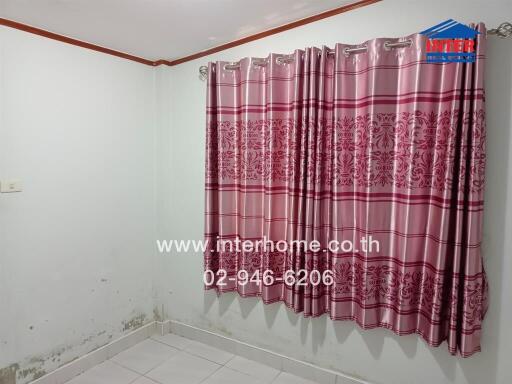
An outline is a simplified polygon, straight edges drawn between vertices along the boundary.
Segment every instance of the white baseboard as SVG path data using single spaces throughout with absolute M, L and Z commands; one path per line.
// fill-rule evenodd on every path
M 151 322 L 114 341 L 87 354 L 35 380 L 30 384 L 63 384 L 81 373 L 150 337 L 154 334 L 162 334 L 173 333 L 188 338 L 261 363 L 272 367 L 316 382 L 320 384 L 371 384 L 369 383 L 342 373 L 323 368 L 258 347 L 209 331 L 174 320 L 168 320 L 161 322 Z
M 371 384 L 357 378 L 338 372 L 319 367 L 315 365 L 292 358 L 258 347 L 209 331 L 174 320 L 159 323 L 159 331 L 164 333 L 170 332 L 223 350 L 261 363 L 286 372 L 323 384 Z
M 76 359 L 69 363 L 31 382 L 31 384 L 62 384 L 96 365 L 101 363 L 121 352 L 150 337 L 156 332 L 162 328 L 157 323 L 153 321 L 125 335 L 120 338 L 85 355 Z
M 156 333 L 157 333 L 163 336 L 164 335 L 170 333 L 171 333 L 171 320 L 167 320 L 160 322 L 156 322 Z

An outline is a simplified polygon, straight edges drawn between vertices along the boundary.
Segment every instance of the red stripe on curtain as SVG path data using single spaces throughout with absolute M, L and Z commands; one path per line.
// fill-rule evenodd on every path
M 260 296 L 265 304 L 281 301 L 288 307 L 307 316 L 329 315 L 332 320 L 352 320 L 364 329 L 384 327 L 400 335 L 418 333 L 433 347 L 447 341 L 449 352 L 466 357 L 480 350 L 482 321 L 487 308 L 487 285 L 481 254 L 485 153 L 485 123 L 483 74 L 485 55 L 485 27 L 480 23 L 475 63 L 430 64 L 425 62 L 425 37 L 411 35 L 412 45 L 406 48 L 384 49 L 385 38 L 367 42 L 368 52 L 344 56 L 345 45 L 338 43 L 333 56 L 326 47 L 296 50 L 289 64 L 276 62 L 277 54 L 269 55 L 266 66 L 255 66 L 249 58 L 242 59 L 238 70 L 225 69 L 226 62 L 210 63 L 207 92 L 206 193 L 205 234 L 209 247 L 204 254 L 206 271 L 224 271 L 229 280 L 215 276 L 212 284 L 205 286 L 220 292 L 236 291 L 243 297 Z M 214 246 L 219 239 L 291 241 L 319 241 L 319 252 L 301 249 L 288 251 L 266 250 L 243 251 L 218 249 Z M 369 235 L 380 244 L 378 252 L 356 250 L 345 252 L 330 250 L 329 241 L 356 240 Z M 289 284 L 283 280 L 290 271 L 294 273 L 318 271 L 332 273 L 333 284 Z M 246 270 L 249 275 L 267 270 L 273 273 L 274 280 L 270 283 L 241 281 L 239 273 Z

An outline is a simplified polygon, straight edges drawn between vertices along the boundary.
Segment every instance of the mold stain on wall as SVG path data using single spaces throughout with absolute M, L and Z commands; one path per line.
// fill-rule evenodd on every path
M 17 364 L 12 364 L 8 366 L 3 368 L 0 368 L 0 384 L 15 384 L 16 382 L 16 376 L 17 372 L 19 369 L 19 365 Z
M 71 350 L 72 346 L 67 346 L 65 347 L 59 347 L 54 349 L 44 357 L 39 355 L 30 357 L 22 362 L 18 362 L 0 370 L 0 384 L 14 384 L 27 383 L 44 376 L 47 372 L 47 366 L 53 366 L 61 361 L 61 356 L 67 351 Z
M 106 345 L 116 338 L 124 333 L 130 332 L 144 325 L 148 322 L 154 320 L 149 318 L 146 314 L 141 312 L 131 317 L 127 320 L 121 322 L 121 326 L 113 327 L 118 329 L 103 330 L 98 331 L 91 335 L 85 335 L 80 341 L 67 345 L 60 346 L 53 349 L 48 353 L 43 355 L 36 355 L 2 368 L 0 368 L 0 384 L 25 384 L 37 379 L 54 370 L 72 362 L 82 356 Z
M 136 329 L 144 325 L 147 316 L 143 313 L 137 315 L 126 321 L 122 321 L 123 327 L 123 331 L 131 331 Z
M 163 321 L 165 317 L 163 308 L 163 304 L 161 312 L 156 305 L 153 309 L 153 320 L 159 322 Z
M 40 367 L 30 367 L 32 368 L 28 368 L 18 371 L 17 377 L 23 379 L 29 377 L 31 381 L 32 380 L 38 379 L 46 374 L 46 371 Z

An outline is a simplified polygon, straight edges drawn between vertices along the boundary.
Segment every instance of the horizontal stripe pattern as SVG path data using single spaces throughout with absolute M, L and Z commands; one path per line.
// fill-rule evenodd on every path
M 399 232 L 399 231 L 391 229 L 377 230 L 379 229 L 367 229 L 351 226 L 345 226 L 337 227 L 331 224 L 323 224 L 319 225 L 305 224 L 295 221 L 290 221 L 286 219 L 276 220 L 276 222 L 285 221 L 289 224 L 296 225 L 297 228 L 319 230 L 328 230 L 333 239 L 337 239 L 336 232 L 346 232 L 351 231 L 361 233 L 367 236 L 381 234 L 394 235 L 405 239 L 412 238 L 428 239 L 440 244 L 450 245 L 464 247 L 469 249 L 474 248 L 479 248 L 483 242 L 471 243 L 465 243 L 454 241 L 440 239 L 439 237 L 428 233 L 415 234 Z M 208 240 L 231 240 L 238 239 L 241 241 L 259 241 L 263 239 L 260 237 L 245 237 L 238 234 L 221 234 L 217 232 L 206 232 L 204 237 Z M 265 220 L 264 222 L 274 222 Z
M 326 105 L 328 106 L 333 105 L 337 102 L 341 102 L 345 101 L 350 102 L 355 102 L 369 99 L 392 98 L 392 99 L 418 95 L 424 95 L 445 96 L 454 94 L 459 95 L 470 96 L 477 93 L 484 94 L 484 89 L 481 88 L 470 90 L 452 89 L 445 91 L 419 91 L 407 92 L 399 94 L 393 94 L 373 95 L 363 96 L 356 98 L 334 98 L 330 101 L 314 99 L 308 99 L 289 102 L 279 102 L 273 101 L 272 105 L 282 105 L 287 106 L 291 105 L 300 106 L 309 103 L 314 103 L 320 105 Z M 261 104 L 244 104 L 236 106 L 224 105 L 219 106 L 224 109 L 238 109 L 249 106 L 261 106 Z M 214 107 L 206 107 L 206 111 L 214 111 L 220 107 L 216 106 Z M 270 105 L 270 103 L 268 103 L 264 105 Z
M 482 272 L 475 273 L 470 275 L 463 273 L 441 269 L 437 266 L 432 264 L 429 262 L 424 260 L 418 261 L 410 261 L 399 259 L 395 257 L 382 255 L 376 256 L 370 256 L 359 253 L 330 253 L 333 258 L 332 262 L 333 266 L 337 260 L 351 259 L 360 261 L 366 263 L 379 263 L 379 265 L 396 265 L 401 268 L 412 268 L 416 267 L 429 269 L 433 273 L 442 277 L 451 276 L 455 278 L 463 277 L 464 279 L 469 281 L 484 278 L 485 274 Z M 226 275 L 229 277 L 237 276 L 235 271 Z M 307 254 L 312 255 L 312 252 L 303 252 L 302 255 Z M 262 269 L 266 268 L 262 263 L 261 268 Z
M 294 105 L 285 106 L 271 103 L 267 105 L 253 105 L 243 106 L 238 109 L 228 109 L 220 107 L 214 110 L 207 111 L 207 114 L 216 115 L 235 115 L 249 113 L 285 112 L 290 112 L 300 108 L 313 108 L 317 110 L 330 111 L 334 111 L 340 108 L 360 108 L 377 105 L 399 105 L 423 103 L 438 103 L 458 101 L 462 99 L 462 95 L 452 95 L 440 97 L 422 96 L 417 95 L 412 97 L 397 99 L 398 98 L 386 99 L 374 99 L 363 101 L 358 103 L 336 102 L 332 105 L 322 105 L 315 102 L 301 103 Z M 484 100 L 484 95 L 482 94 L 473 95 L 474 100 Z
M 404 329 L 386 321 L 379 321 L 372 323 L 365 322 L 360 318 L 363 316 L 353 315 L 335 315 L 327 308 L 318 312 L 306 312 L 302 309 L 298 309 L 293 303 L 287 301 L 282 297 L 266 298 L 262 292 L 257 292 L 245 293 L 235 287 L 225 288 L 205 287 L 206 290 L 214 289 L 220 293 L 237 292 L 239 296 L 245 298 L 258 297 L 262 298 L 263 303 L 267 305 L 273 304 L 281 302 L 296 313 L 304 312 L 304 316 L 316 318 L 328 314 L 331 320 L 342 321 L 353 321 L 362 329 L 366 330 L 378 328 L 385 328 L 400 336 L 413 334 L 417 334 L 422 337 L 427 344 L 433 347 L 439 347 L 442 343 L 448 339 L 447 335 L 443 334 L 437 338 L 432 337 L 432 333 L 416 327 Z M 469 357 L 476 353 L 481 351 L 481 347 L 478 346 L 471 350 L 461 351 L 456 347 L 448 345 L 449 352 L 453 355 L 460 353 L 462 357 Z M 462 334 L 470 335 L 481 330 L 481 327 L 477 327 L 470 331 L 463 330 Z M 449 329 L 453 331 L 457 331 L 457 325 L 450 325 Z M 353 304 L 359 305 L 357 302 Z M 363 311 L 365 309 L 360 307 Z M 442 332 L 435 332 L 439 334 Z
M 205 270 L 226 270 L 230 277 L 236 277 L 239 270 L 254 272 L 272 271 L 275 277 L 287 270 L 333 270 L 334 284 L 287 285 L 279 281 L 267 287 L 253 282 L 245 286 L 235 278 L 224 287 L 214 280 L 212 287 L 219 292 L 236 291 L 243 297 L 260 296 L 265 303 L 281 301 L 288 307 L 307 316 L 319 316 L 326 313 L 334 320 L 354 320 L 363 328 L 383 327 L 391 329 L 397 334 L 419 333 L 430 345 L 436 346 L 446 339 L 450 353 L 468 356 L 479 350 L 481 326 L 487 307 L 487 283 L 480 253 L 485 161 L 485 91 L 483 85 L 483 68 L 485 61 L 485 32 L 476 38 L 476 64 L 430 63 L 425 60 L 424 37 L 411 35 L 411 47 L 384 50 L 384 40 L 371 42 L 366 53 L 345 56 L 342 51 L 346 45 L 336 45 L 336 55 L 326 56 L 328 50 L 315 48 L 294 52 L 294 63 L 276 63 L 273 54 L 265 67 L 252 67 L 252 60 L 241 60 L 239 69 L 227 70 L 224 62 L 210 63 L 207 105 L 205 238 L 210 241 L 204 253 Z M 287 243 L 290 252 L 266 251 L 261 244 L 250 252 L 217 251 L 218 240 L 261 242 L 267 238 Z M 298 250 L 293 241 L 317 239 L 321 245 L 318 252 Z M 357 240 L 365 236 L 379 243 L 379 250 L 359 251 L 366 246 Z M 333 253 L 328 249 L 336 239 L 342 248 Z M 344 251 L 344 239 L 352 243 L 351 252 Z
M 449 207 L 454 205 L 478 207 L 484 206 L 484 200 L 467 200 L 447 199 L 440 196 L 423 194 L 408 194 L 396 192 L 373 192 L 351 191 L 338 192 L 332 191 L 317 191 L 309 189 L 302 189 L 285 186 L 250 185 L 239 183 L 212 183 L 206 182 L 206 189 L 221 192 L 230 192 L 281 193 L 289 194 L 292 196 L 295 194 L 305 197 L 319 197 L 323 196 L 330 197 L 343 197 L 368 199 L 372 201 L 375 199 L 402 200 L 407 203 L 416 202 L 427 203 L 436 202 Z

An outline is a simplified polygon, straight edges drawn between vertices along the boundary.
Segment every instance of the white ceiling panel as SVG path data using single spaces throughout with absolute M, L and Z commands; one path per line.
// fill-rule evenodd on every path
M 309 16 L 355 2 L 354 0 L 180 0 L 0 0 L 0 17 L 12 20 L 84 41 L 152 60 L 161 59 L 175 59 Z

